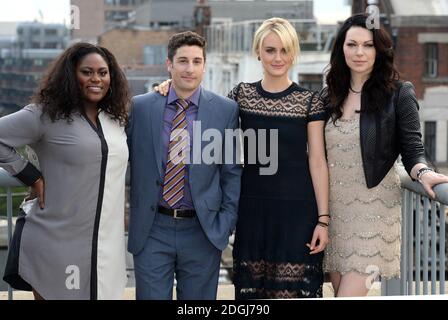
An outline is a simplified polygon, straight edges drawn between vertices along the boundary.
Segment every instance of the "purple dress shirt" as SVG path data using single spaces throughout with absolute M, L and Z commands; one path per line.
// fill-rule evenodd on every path
M 162 138 L 162 164 L 163 172 L 165 172 L 168 155 L 168 148 L 172 125 L 172 122 L 177 111 L 177 107 L 175 103 L 178 99 L 178 98 L 172 86 L 170 86 L 166 107 L 164 112 Z M 189 106 L 186 111 L 187 124 L 187 128 L 190 138 L 190 155 L 192 154 L 193 142 L 193 123 L 197 118 L 201 88 L 200 86 L 187 100 L 189 102 Z M 192 199 L 189 182 L 189 166 L 187 163 L 185 170 L 185 176 L 184 197 L 171 209 L 177 209 L 194 210 L 194 205 Z M 162 197 L 163 186 L 160 191 L 159 204 L 160 205 L 167 208 L 171 208 Z M 163 175 L 162 180 L 163 182 L 164 177 Z

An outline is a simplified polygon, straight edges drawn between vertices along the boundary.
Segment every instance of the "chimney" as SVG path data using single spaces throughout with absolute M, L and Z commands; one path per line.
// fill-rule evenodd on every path
M 194 22 L 193 24 L 196 32 L 201 35 L 205 37 L 205 27 L 209 25 L 210 25 L 211 17 L 211 9 L 207 1 L 208 0 L 197 0 L 197 2 L 194 8 L 194 15 L 193 13 Z
M 367 5 L 367 0 L 352 0 L 352 15 L 360 13 L 364 13 L 366 11 Z

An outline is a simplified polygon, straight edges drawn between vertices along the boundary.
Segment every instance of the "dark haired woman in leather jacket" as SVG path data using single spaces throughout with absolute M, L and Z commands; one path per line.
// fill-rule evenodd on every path
M 430 197 L 434 197 L 433 186 L 448 181 L 448 177 L 434 172 L 426 163 L 418 113 L 418 105 L 413 86 L 410 82 L 400 82 L 398 74 L 394 67 L 392 44 L 390 37 L 384 29 L 369 29 L 366 14 L 360 14 L 347 19 L 339 31 L 331 54 L 330 69 L 326 77 L 327 87 L 320 93 L 327 107 L 329 117 L 325 130 L 326 143 L 330 181 L 330 204 L 331 222 L 329 226 L 330 242 L 325 251 L 324 270 L 329 273 L 336 296 L 365 296 L 376 276 L 381 275 L 382 279 L 397 277 L 400 272 L 400 247 L 401 235 L 400 182 L 394 166 L 399 154 L 409 175 L 420 182 Z

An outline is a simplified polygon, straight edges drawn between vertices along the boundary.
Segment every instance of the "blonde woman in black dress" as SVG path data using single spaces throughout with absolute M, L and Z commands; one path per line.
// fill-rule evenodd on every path
M 259 169 L 264 166 L 258 161 L 251 163 L 248 145 L 244 147 L 245 163 L 242 179 L 239 213 L 234 246 L 234 270 L 235 298 L 240 299 L 322 297 L 323 272 L 322 267 L 323 251 L 328 242 L 328 226 L 329 220 L 328 201 L 329 185 L 324 143 L 324 121 L 325 117 L 323 105 L 317 94 L 303 88 L 290 80 L 288 74 L 299 53 L 299 43 L 296 31 L 288 21 L 280 18 L 272 18 L 263 22 L 254 35 L 253 50 L 262 65 L 264 73 L 263 79 L 254 83 L 239 83 L 228 96 L 238 102 L 240 109 L 241 126 L 243 131 L 255 129 L 259 140 L 262 130 L 278 130 L 278 141 L 268 141 L 267 150 L 271 150 L 271 145 L 278 143 L 278 169 L 273 175 L 261 175 Z

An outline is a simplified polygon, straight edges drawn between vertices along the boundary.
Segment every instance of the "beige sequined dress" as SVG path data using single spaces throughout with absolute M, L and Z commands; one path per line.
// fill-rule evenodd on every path
M 330 234 L 330 243 L 325 250 L 324 267 L 325 272 L 337 271 L 343 274 L 353 271 L 362 274 L 379 274 L 384 278 L 391 278 L 399 275 L 400 263 L 400 235 L 401 231 L 400 182 L 394 166 L 378 186 L 368 189 L 366 185 L 362 164 L 359 130 L 359 115 L 354 119 L 349 120 L 339 119 L 336 123 L 336 127 L 330 119 L 325 129 L 330 179 L 330 202 L 331 222 L 329 230 Z

